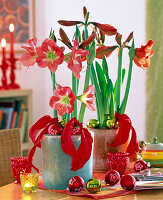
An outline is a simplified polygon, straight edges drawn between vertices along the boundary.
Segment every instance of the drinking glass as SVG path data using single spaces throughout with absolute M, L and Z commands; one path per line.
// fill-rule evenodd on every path
M 14 157 L 12 158 L 11 159 L 11 166 L 13 175 L 15 179 L 15 183 L 20 183 L 20 174 L 23 173 L 30 173 L 32 169 L 31 163 L 29 163 L 28 158 L 29 157 Z
M 108 161 L 109 170 L 114 170 L 118 171 L 120 175 L 123 175 L 125 173 L 127 166 L 127 165 L 129 158 L 128 156 L 129 154 L 125 152 L 114 152 L 110 153 L 107 153 L 107 157 Z

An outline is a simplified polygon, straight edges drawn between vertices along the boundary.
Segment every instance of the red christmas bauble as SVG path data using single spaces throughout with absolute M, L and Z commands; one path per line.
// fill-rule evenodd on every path
M 72 177 L 69 181 L 68 186 L 69 184 L 69 190 L 72 192 L 77 192 L 81 191 L 84 187 L 84 183 L 85 185 L 83 178 L 82 178 L 79 176 L 76 176 Z
M 61 135 L 62 130 L 63 130 L 61 125 L 57 124 L 52 124 L 48 129 L 48 130 L 49 135 Z
M 126 174 L 128 175 L 123 175 L 120 182 L 121 186 L 124 190 L 129 190 L 127 191 L 132 190 L 134 189 L 136 185 L 136 181 L 134 177 L 132 175 Z
M 135 162 L 134 167 L 135 172 L 138 172 L 142 170 L 148 169 L 147 163 L 146 162 L 142 160 L 139 160 Z
M 72 130 L 71 134 L 74 135 L 79 135 L 80 133 L 80 128 L 78 127 L 73 127 Z
M 105 175 L 105 180 L 106 184 L 114 185 L 118 183 L 120 180 L 120 174 L 115 170 L 112 170 L 108 171 Z

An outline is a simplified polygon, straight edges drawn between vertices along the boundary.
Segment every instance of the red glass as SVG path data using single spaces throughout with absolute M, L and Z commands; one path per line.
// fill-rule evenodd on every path
M 20 183 L 20 173 L 30 173 L 32 169 L 31 163 L 29 163 L 28 158 L 29 157 L 15 157 L 11 158 L 11 166 L 13 175 L 15 179 L 15 183 Z
M 107 153 L 108 162 L 109 168 L 109 170 L 115 170 L 119 172 L 121 176 L 122 175 L 125 173 L 127 166 L 128 161 L 129 159 L 128 155 L 129 155 L 128 153 L 120 152 L 114 152 L 110 153 Z

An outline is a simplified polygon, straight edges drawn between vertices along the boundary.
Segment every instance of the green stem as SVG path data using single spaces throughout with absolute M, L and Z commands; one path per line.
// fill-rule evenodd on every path
M 56 88 L 56 84 L 55 73 L 51 72 L 51 78 L 52 80 L 53 92 Z M 54 118 L 58 117 L 58 113 L 57 110 L 53 110 L 53 116 Z
M 70 120 L 70 113 L 67 113 L 66 118 L 66 125 Z
M 72 72 L 72 90 L 75 96 L 77 96 L 77 80 L 74 76 Z M 72 118 L 75 117 L 77 118 L 77 98 L 74 104 L 74 109 L 71 115 Z
M 116 106 L 116 112 L 118 112 L 119 114 L 120 106 L 120 101 L 121 87 L 121 80 L 122 66 L 122 51 L 124 50 L 120 49 L 119 51 L 118 62 L 118 69 L 117 84 L 116 99 L 115 98 Z
M 129 68 L 127 81 L 125 93 L 124 98 L 122 102 L 120 110 L 120 114 L 123 114 L 125 111 L 128 99 L 129 92 L 131 83 L 132 71 L 133 59 L 130 59 Z
M 85 79 L 84 88 L 83 93 L 84 93 L 89 84 L 90 72 L 90 67 L 87 63 L 87 69 Z M 79 115 L 79 122 L 82 123 L 83 121 L 86 107 L 84 103 L 81 103 L 81 105 Z M 89 38 L 88 37 L 88 32 L 87 25 L 85 25 L 85 39 Z M 86 49 L 88 50 L 89 48 L 87 45 Z
M 90 70 L 90 66 L 87 65 L 87 69 L 85 79 L 85 81 L 83 93 L 84 93 L 86 89 L 89 85 Z M 81 103 L 80 111 L 79 116 L 79 122 L 82 123 L 84 118 L 85 111 L 86 107 L 84 103 Z

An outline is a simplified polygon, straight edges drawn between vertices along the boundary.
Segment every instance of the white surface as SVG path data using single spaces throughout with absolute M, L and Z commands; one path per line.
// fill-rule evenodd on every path
M 36 33 L 39 45 L 43 40 L 44 38 L 48 37 L 51 26 L 56 32 L 58 37 L 59 26 L 57 22 L 59 19 L 82 20 L 82 7 L 85 5 L 90 12 L 93 21 L 104 23 L 107 23 L 116 27 L 123 36 L 124 40 L 130 32 L 134 30 L 135 42 L 137 47 L 145 43 L 145 0 L 99 0 L 101 1 L 93 0 L 58 0 L 36 0 Z M 31 67 L 27 74 L 24 67 L 21 71 L 17 71 L 17 80 L 23 88 L 33 88 L 34 93 L 33 106 L 33 123 L 42 116 L 46 114 L 52 115 L 52 110 L 49 106 L 49 99 L 52 94 L 50 74 L 49 69 L 42 69 L 36 66 Z M 136 129 L 139 140 L 144 138 L 145 126 L 145 72 L 134 64 L 133 68 L 133 72 L 131 88 L 126 113 L 131 118 L 133 125 Z M 67 85 L 71 86 L 71 72 L 67 68 L 66 64 L 59 66 L 60 70 L 57 71 L 57 81 L 62 85 Z M 117 57 L 113 54 L 110 59 L 110 63 L 109 64 L 112 77 L 116 78 L 117 74 Z M 95 118 L 96 116 L 95 112 L 90 111 L 86 111 L 85 121 L 91 118 Z M 41 161 L 40 152 L 37 152 L 36 159 L 37 166 L 41 166 Z M 72 36 L 72 32 L 75 28 L 63 28 L 67 33 Z M 127 57 L 123 59 L 124 66 L 128 66 Z M 109 38 L 107 44 L 110 45 L 112 41 L 110 37 Z

